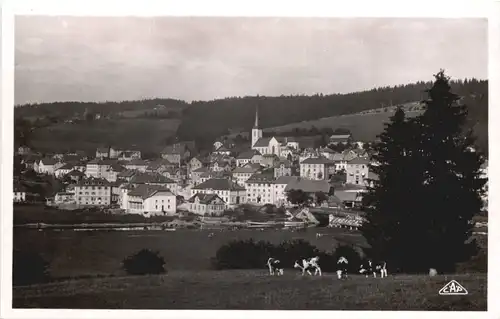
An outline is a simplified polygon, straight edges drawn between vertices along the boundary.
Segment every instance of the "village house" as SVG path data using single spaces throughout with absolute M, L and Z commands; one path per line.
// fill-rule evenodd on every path
M 176 197 L 169 189 L 162 186 L 154 185 L 147 185 L 143 184 L 136 187 L 128 192 L 126 199 L 127 203 L 125 208 L 128 213 L 140 214 L 149 216 L 156 215 L 175 215 L 177 206 L 176 201 Z
M 142 184 L 149 185 L 161 186 L 170 190 L 173 194 L 177 195 L 177 184 L 175 181 L 160 174 L 154 173 L 137 173 L 130 179 L 129 183 L 137 186 Z
M 311 148 L 305 148 L 299 155 L 299 163 L 309 158 L 316 158 L 321 156 L 318 150 Z
M 87 179 L 82 180 L 75 185 L 75 198 L 76 204 L 83 206 L 107 206 L 111 205 L 111 200 L 112 186 L 109 182 L 102 178 L 97 178 L 91 177 Z
M 210 163 L 210 169 L 215 172 L 230 171 L 231 169 L 231 164 L 226 161 L 217 161 Z
M 326 180 L 330 178 L 330 176 L 334 174 L 335 170 L 335 163 L 332 161 L 322 157 L 318 157 L 314 158 L 308 158 L 300 163 L 300 176 L 304 178 L 315 180 Z
M 266 167 L 272 167 L 279 162 L 279 158 L 277 155 L 273 154 L 264 154 L 262 157 L 262 159 L 261 164 Z
M 72 170 L 65 176 L 68 176 L 71 180 L 75 182 L 79 182 L 81 180 L 85 178 L 85 174 L 82 172 L 78 170 Z
M 27 146 L 20 146 L 19 148 L 18 146 L 17 154 L 22 155 L 29 155 L 31 153 L 31 149 Z
M 132 178 L 137 172 L 138 171 L 130 170 L 126 170 L 117 174 L 117 181 L 122 181 L 129 182 Z
M 328 181 L 324 180 L 314 180 L 298 177 L 293 176 L 289 178 L 289 182 L 285 188 L 285 194 L 292 190 L 301 190 L 309 195 L 314 200 L 316 195 L 315 194 L 320 192 L 326 195 L 334 195 L 334 188 L 330 185 Z
M 332 160 L 335 162 L 335 168 L 336 172 L 344 170 L 345 171 L 347 170 L 347 166 L 348 162 L 357 157 L 356 153 L 349 150 L 345 150 L 344 152 L 340 153 L 335 153 Z
M 365 185 L 365 179 L 368 179 L 369 170 L 369 166 L 370 162 L 368 158 L 358 157 L 353 159 L 347 163 L 346 172 L 346 184 Z
M 72 204 L 76 202 L 75 199 L 75 193 L 69 192 L 58 192 L 54 197 L 54 203 L 57 204 Z
M 161 157 L 168 160 L 173 163 L 180 165 L 181 161 L 185 160 L 191 156 L 192 152 L 194 152 L 194 142 L 180 142 L 169 146 L 165 147 L 161 153 Z
M 226 204 L 223 199 L 216 194 L 205 194 L 197 193 L 188 200 L 189 206 L 189 211 L 196 214 L 203 216 L 208 216 L 215 217 L 221 216 L 226 208 Z
M 119 159 L 117 160 L 129 161 L 141 159 L 141 151 L 133 150 L 125 150 L 120 153 L 120 154 L 117 158 Z
M 200 183 L 201 183 L 201 175 L 210 171 L 210 168 L 206 167 L 201 167 L 191 172 L 191 177 L 190 175 L 192 185 L 195 186 Z
M 140 159 L 137 159 L 126 162 L 122 162 L 124 163 L 122 164 L 126 169 L 131 170 L 136 170 L 140 172 L 145 172 L 149 165 L 148 161 Z
M 230 149 L 225 145 L 221 145 L 221 146 L 213 151 L 212 150 L 212 154 L 225 155 L 230 156 L 231 154 L 231 149 Z
M 323 147 L 325 148 L 320 148 L 319 152 L 320 156 L 321 156 L 328 159 L 333 161 L 334 159 L 334 154 L 336 154 L 336 152 L 331 149 L 327 147 Z
M 116 164 L 116 160 L 104 159 L 95 159 L 88 162 L 87 161 L 85 173 L 87 177 L 101 178 L 105 178 L 106 172 L 111 166 L 111 165 Z
M 245 166 L 243 167 L 237 167 L 232 171 L 232 175 L 237 184 L 241 186 L 245 186 L 245 182 L 254 174 L 259 171 L 259 168 L 257 168 L 250 166 Z
M 281 160 L 280 162 L 276 163 L 277 164 L 273 167 L 274 173 L 274 178 L 278 178 L 282 176 L 292 176 L 292 164 L 287 160 Z
M 329 144 L 337 145 L 339 144 L 343 144 L 345 145 L 352 142 L 352 134 L 334 134 L 329 137 Z
M 274 186 L 274 177 L 272 174 L 264 173 L 256 173 L 251 176 L 245 183 L 246 194 L 246 198 L 248 203 L 253 203 L 262 205 L 265 204 L 274 204 L 274 198 L 273 194 Z
M 13 199 L 14 203 L 26 202 L 27 200 L 27 191 L 25 186 L 19 184 L 15 184 L 14 186 L 13 193 Z
M 216 194 L 223 199 L 226 204 L 231 205 L 237 205 L 241 203 L 245 202 L 245 188 L 239 185 L 228 179 L 224 178 L 213 178 L 191 188 L 191 197 L 198 193 L 203 194 Z
M 287 191 L 285 191 L 287 185 L 293 182 L 299 178 L 298 176 L 279 176 L 273 183 L 273 203 L 277 206 L 282 206 L 289 205 L 289 202 L 287 198 L 288 196 Z
M 98 159 L 102 159 L 109 158 L 110 156 L 110 148 L 108 147 L 104 148 L 97 148 L 96 151 L 96 156 L 94 156 Z
M 56 178 L 62 178 L 65 176 L 74 169 L 74 165 L 70 163 L 67 163 L 55 170 L 54 174 Z
M 37 172 L 41 174 L 45 174 L 54 175 L 56 170 L 60 167 L 64 165 L 64 163 L 62 163 L 54 159 L 50 158 L 44 158 L 39 161 L 38 166 L 38 170 Z
M 188 163 L 187 165 L 188 173 L 189 178 L 192 178 L 192 172 L 195 171 L 200 168 L 205 166 L 206 162 L 201 160 L 197 157 L 193 157 Z
M 236 165 L 239 167 L 246 165 L 248 163 L 256 163 L 260 164 L 262 160 L 262 155 L 256 150 L 247 150 L 247 151 L 240 153 L 236 158 Z
M 149 162 L 149 163 L 146 169 L 147 174 L 148 173 L 158 173 L 162 174 L 164 172 L 174 169 L 178 168 L 179 166 L 178 164 L 172 163 L 166 159 L 159 159 Z
M 115 182 L 118 180 L 118 176 L 120 173 L 125 171 L 126 169 L 125 167 L 119 164 L 112 164 L 106 171 L 103 177 L 108 181 L 111 182 Z

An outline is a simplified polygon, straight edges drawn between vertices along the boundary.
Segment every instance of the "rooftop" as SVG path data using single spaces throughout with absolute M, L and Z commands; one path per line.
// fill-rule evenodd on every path
M 237 184 L 228 179 L 224 178 L 214 178 L 206 181 L 192 188 L 193 189 L 208 189 L 221 190 L 240 191 L 245 190 L 245 188 L 240 186 Z

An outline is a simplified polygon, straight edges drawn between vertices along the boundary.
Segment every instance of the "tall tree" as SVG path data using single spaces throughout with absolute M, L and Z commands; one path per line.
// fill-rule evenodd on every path
M 412 227 L 411 217 L 415 212 L 412 203 L 416 199 L 415 195 L 418 191 L 419 179 L 414 167 L 412 157 L 417 145 L 413 144 L 415 132 L 415 124 L 405 120 L 405 112 L 399 107 L 387 124 L 383 133 L 379 135 L 379 142 L 373 146 L 374 150 L 373 160 L 378 165 L 370 165 L 370 170 L 379 176 L 378 180 L 373 180 L 373 187 L 368 187 L 368 192 L 363 198 L 363 203 L 367 210 L 366 222 L 362 225 L 361 230 L 370 245 L 367 254 L 373 258 L 380 258 L 385 260 L 393 267 L 403 269 L 409 268 L 406 266 L 408 247 L 416 238 L 408 238 L 406 230 Z
M 434 86 L 428 91 L 429 99 L 425 101 L 426 110 L 417 120 L 420 125 L 422 158 L 424 166 L 423 174 L 425 187 L 423 196 L 424 200 L 420 202 L 420 208 L 424 214 L 427 235 L 422 242 L 426 247 L 426 257 L 433 262 L 435 267 L 442 271 L 453 271 L 457 262 L 465 261 L 477 252 L 476 242 L 468 242 L 473 228 L 472 217 L 481 210 L 482 204 L 481 197 L 486 180 L 480 177 L 480 168 L 484 161 L 484 155 L 473 148 L 475 140 L 470 129 L 464 132 L 467 119 L 467 106 L 458 102 L 458 96 L 452 93 L 448 78 L 442 69 L 435 77 Z

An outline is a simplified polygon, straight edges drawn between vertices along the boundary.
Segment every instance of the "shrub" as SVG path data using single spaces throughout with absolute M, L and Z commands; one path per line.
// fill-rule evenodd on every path
M 31 252 L 25 252 L 17 250 L 14 250 L 13 255 L 13 273 L 12 275 L 13 285 L 29 285 L 39 283 L 44 283 L 50 281 L 49 268 L 49 263 L 42 257 L 39 254 Z
M 160 253 L 156 251 L 154 252 L 148 249 L 142 249 L 137 253 L 133 255 L 129 256 L 123 260 L 123 267 L 127 274 L 132 275 L 160 274 L 167 272 L 164 268 L 165 262 L 163 257 L 158 254 Z

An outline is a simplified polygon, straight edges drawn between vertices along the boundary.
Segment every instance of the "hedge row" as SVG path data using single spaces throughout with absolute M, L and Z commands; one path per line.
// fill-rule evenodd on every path
M 289 241 L 285 241 L 277 245 L 274 245 L 266 241 L 259 241 L 255 242 L 252 238 L 248 240 L 238 240 L 230 242 L 220 247 L 211 261 L 212 267 L 217 270 L 230 269 L 261 269 L 266 267 L 267 260 L 271 257 L 279 259 L 283 268 L 292 268 L 296 260 L 303 258 L 307 258 L 316 256 L 320 256 L 320 264 L 323 271 L 331 272 L 336 270 L 337 259 L 341 256 L 347 257 L 349 264 L 349 271 L 353 272 L 358 270 L 361 262 L 361 256 L 353 247 L 344 245 L 339 245 L 331 252 L 320 251 L 319 249 L 303 239 Z

